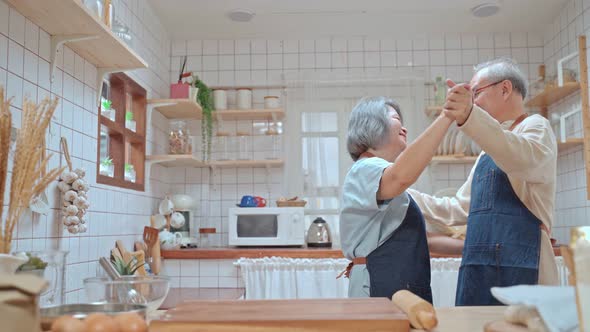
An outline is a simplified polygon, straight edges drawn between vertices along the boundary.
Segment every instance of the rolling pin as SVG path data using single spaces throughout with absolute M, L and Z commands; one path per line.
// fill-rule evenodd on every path
M 437 326 L 438 322 L 435 311 L 432 305 L 418 296 L 407 290 L 400 290 L 395 293 L 392 298 L 392 302 L 400 308 L 408 317 L 413 328 L 424 329 L 429 330 Z

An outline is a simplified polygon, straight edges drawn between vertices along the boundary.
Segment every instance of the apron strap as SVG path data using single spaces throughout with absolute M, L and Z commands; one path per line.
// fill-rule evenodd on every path
M 527 117 L 528 117 L 528 115 L 527 113 L 523 113 L 515 120 L 511 126 L 510 125 L 509 131 L 511 131 Z
M 340 272 L 336 278 L 337 279 L 338 279 L 344 275 L 347 278 L 349 278 L 353 265 L 357 264 L 358 265 L 362 265 L 366 264 L 367 261 L 366 257 L 355 257 L 341 273 Z

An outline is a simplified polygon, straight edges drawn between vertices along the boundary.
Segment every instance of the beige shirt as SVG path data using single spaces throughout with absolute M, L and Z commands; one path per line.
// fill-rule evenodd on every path
M 490 155 L 498 167 L 506 173 L 515 193 L 527 208 L 551 230 L 553 224 L 556 189 L 557 142 L 548 120 L 539 115 L 530 115 L 511 131 L 508 130 L 514 121 L 507 121 L 501 124 L 478 106 L 475 105 L 468 119 L 460 128 L 478 144 L 484 152 L 477 159 L 466 181 L 458 191 L 455 197 L 438 198 L 410 189 L 408 191 L 420 207 L 427 222 L 433 224 L 456 225 L 466 224 L 470 203 L 471 187 L 474 171 L 482 155 L 486 153 Z M 558 283 L 557 267 L 549 235 L 542 230 L 539 269 L 539 284 L 554 285 Z

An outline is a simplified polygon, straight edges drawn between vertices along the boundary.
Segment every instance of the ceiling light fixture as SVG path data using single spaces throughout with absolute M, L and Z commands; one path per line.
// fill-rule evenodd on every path
M 495 3 L 487 2 L 488 3 L 483 3 L 472 8 L 471 9 L 472 14 L 476 17 L 480 18 L 489 17 L 495 15 L 500 9 L 499 5 Z
M 249 10 L 245 9 L 236 9 L 229 11 L 227 15 L 232 21 L 239 22 L 249 22 L 255 15 L 255 13 Z

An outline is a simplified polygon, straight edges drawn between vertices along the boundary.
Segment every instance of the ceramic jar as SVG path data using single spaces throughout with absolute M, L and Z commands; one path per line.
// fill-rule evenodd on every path
M 252 93 L 251 89 L 247 89 L 243 88 L 245 89 L 238 89 L 237 92 L 237 99 L 236 101 L 238 110 L 239 109 L 252 109 Z
M 227 108 L 227 94 L 225 90 L 218 89 L 213 91 L 213 98 L 214 106 L 216 110 L 226 110 Z
M 277 96 L 265 96 L 264 99 L 264 108 L 267 109 L 274 109 L 279 108 L 279 97 Z

